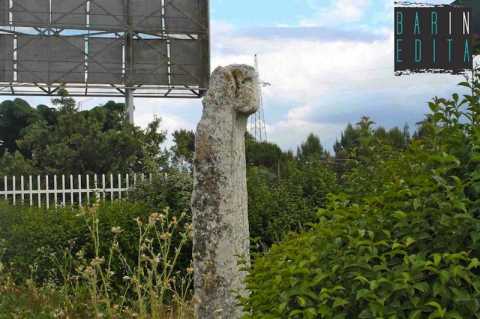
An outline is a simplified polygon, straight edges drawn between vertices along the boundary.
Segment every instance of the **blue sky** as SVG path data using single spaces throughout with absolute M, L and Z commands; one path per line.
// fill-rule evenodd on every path
M 253 63 L 253 54 L 259 53 L 261 78 L 273 85 L 264 90 L 265 113 L 269 139 L 279 144 L 284 149 L 295 149 L 311 132 L 317 134 L 327 147 L 331 147 L 347 123 L 355 123 L 364 115 L 370 116 L 376 123 L 389 127 L 408 125 L 412 128 L 428 111 L 427 102 L 434 96 L 447 96 L 461 89 L 455 85 L 463 78 L 450 75 L 415 75 L 395 78 L 393 70 L 393 0 L 211 0 L 212 54 L 212 67 L 234 63 Z M 156 116 L 162 117 L 164 128 L 170 132 L 180 128 L 194 129 L 201 115 L 201 101 L 136 99 L 136 124 L 144 126 Z M 101 102 L 97 99 L 82 99 L 82 108 L 90 108 Z M 47 100 L 35 98 L 32 103 Z M 437 0 L 430 3 L 443 3 Z

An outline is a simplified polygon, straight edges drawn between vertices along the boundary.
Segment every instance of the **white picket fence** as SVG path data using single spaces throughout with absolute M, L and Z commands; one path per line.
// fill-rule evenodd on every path
M 18 204 L 50 208 L 69 205 L 78 205 L 91 204 L 94 199 L 102 201 L 108 200 L 121 199 L 127 197 L 129 192 L 139 183 L 151 182 L 153 175 L 137 174 L 114 174 L 102 175 L 93 174 L 95 175 L 27 176 L 3 176 L 3 187 L 0 185 L 0 200 L 5 200 L 14 205 Z

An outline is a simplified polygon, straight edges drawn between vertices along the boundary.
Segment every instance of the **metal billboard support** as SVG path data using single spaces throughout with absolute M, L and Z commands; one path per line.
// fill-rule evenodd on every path
M 125 97 L 128 120 L 130 124 L 134 125 L 134 113 L 135 109 L 134 102 L 134 89 L 130 88 L 127 88 L 126 91 Z
M 54 96 L 60 87 L 67 89 L 72 97 L 124 97 L 129 121 L 133 123 L 134 97 L 149 98 L 201 98 L 208 88 L 210 68 L 209 0 L 13 0 L 0 0 L 0 96 Z
M 125 60 L 126 78 L 126 82 L 127 86 L 125 90 L 125 103 L 127 112 L 128 120 L 130 124 L 134 125 L 134 113 L 135 109 L 134 102 L 134 89 L 132 89 L 132 82 L 131 76 L 133 68 L 133 37 L 132 18 L 130 12 L 130 1 L 126 1 L 124 4 L 124 13 L 127 18 L 127 31 L 125 34 Z

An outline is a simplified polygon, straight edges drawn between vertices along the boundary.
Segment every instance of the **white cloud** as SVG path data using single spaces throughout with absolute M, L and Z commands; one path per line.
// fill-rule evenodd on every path
M 395 77 L 393 62 L 393 33 L 380 40 L 337 40 L 321 41 L 313 39 L 257 38 L 253 36 L 237 36 L 230 32 L 226 34 L 216 34 L 216 41 L 223 44 L 221 48 L 214 47 L 214 65 L 225 65 L 231 63 L 253 63 L 253 53 L 260 53 L 260 70 L 262 78 L 273 85 L 264 90 L 265 99 L 265 114 L 268 124 L 269 137 L 285 148 L 294 149 L 311 132 L 316 133 L 330 148 L 348 122 L 356 123 L 361 115 L 369 115 L 379 124 L 389 126 L 403 126 L 407 121 L 412 128 L 428 110 L 426 102 L 436 95 L 444 96 L 457 89 L 455 85 L 462 78 L 449 75 L 416 75 L 404 77 Z
M 277 143 L 284 149 L 295 151 L 296 148 L 303 140 L 307 136 L 312 132 L 321 137 L 322 144 L 333 145 L 338 133 L 345 127 L 340 124 L 316 122 L 308 120 L 308 116 L 314 112 L 314 108 L 308 104 L 290 109 L 286 118 L 277 122 L 267 126 L 268 135 L 271 141 Z
M 368 0 L 338 0 L 330 1 L 330 5 L 325 5 L 325 0 L 307 0 L 307 4 L 315 11 L 310 17 L 305 18 L 300 21 L 300 25 L 305 26 L 327 26 L 336 25 L 347 22 L 353 22 L 361 19 L 369 5 L 370 1 Z

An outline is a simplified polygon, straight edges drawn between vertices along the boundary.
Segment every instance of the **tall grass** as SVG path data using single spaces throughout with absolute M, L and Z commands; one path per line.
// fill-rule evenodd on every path
M 0 262 L 0 318 L 124 318 L 181 319 L 193 318 L 192 307 L 190 301 L 193 269 L 190 267 L 183 271 L 177 266 L 182 250 L 191 239 L 192 226 L 183 222 L 185 214 L 178 217 L 172 216 L 168 210 L 158 213 L 152 213 L 147 220 L 136 218 L 137 232 L 136 237 L 137 259 L 134 263 L 124 256 L 118 241 L 124 234 L 124 230 L 119 227 L 112 227 L 108 236 L 113 238 L 109 243 L 109 250 L 102 249 L 106 243 L 103 240 L 106 236 L 100 232 L 97 206 L 81 209 L 77 217 L 85 220 L 94 254 L 87 257 L 84 248 L 74 253 L 68 248 L 59 255 L 53 254 L 49 256 L 54 266 L 50 271 L 53 275 L 44 283 L 40 284 L 35 279 L 35 275 L 38 270 L 34 263 L 31 267 L 31 277 L 20 284 L 14 281 L 11 268 L 7 271 L 5 266 Z M 0 260 L 5 249 L 0 244 Z M 101 251 L 108 251 L 104 256 Z

